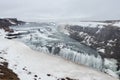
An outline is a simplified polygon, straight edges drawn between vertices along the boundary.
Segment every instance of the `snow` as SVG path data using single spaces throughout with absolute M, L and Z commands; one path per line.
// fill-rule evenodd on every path
M 109 43 L 112 43 L 116 41 L 116 38 L 113 42 L 113 40 L 109 40 Z
M 112 46 L 110 47 L 114 46 L 110 43 L 107 43 L 107 46 Z
M 0 37 L 4 37 L 3 38 L 6 36 L 7 32 L 6 32 L 2 29 L 0 29 Z
M 83 80 L 117 80 L 117 79 L 107 75 L 103 73 L 92 69 L 85 66 L 75 64 L 66 60 L 62 59 L 59 57 L 46 54 L 34 51 L 29 48 L 29 47 L 22 43 L 15 40 L 8 40 L 0 37 L 0 50 L 4 51 L 8 54 L 4 54 L 3 56 L 9 63 L 9 68 L 11 68 L 14 72 L 18 74 L 18 75 L 21 80 L 39 80 L 40 77 L 41 79 L 42 80 L 57 80 L 59 78 L 69 77 L 71 78 Z M 45 74 L 50 74 L 53 76 L 48 76 Z M 38 75 L 37 79 L 36 77 L 35 79 L 34 75 Z
M 105 72 L 114 77 L 119 78 L 119 76 L 111 70 L 110 69 L 106 69 Z
M 120 22 L 117 22 L 112 25 L 115 26 L 120 27 Z
M 26 34 L 30 32 L 27 31 L 15 31 L 12 33 L 8 33 L 13 35 L 20 34 Z
M 107 23 L 97 22 L 92 22 L 88 21 L 90 22 L 70 22 L 60 23 L 63 25 L 67 24 L 68 25 L 78 25 L 84 27 L 91 27 L 96 28 L 94 27 L 103 28 L 105 24 L 106 25 L 109 25 Z
M 105 53 L 105 49 L 98 49 L 98 53 L 99 52 Z
M 17 24 L 14 22 L 9 19 L 6 19 L 12 24 Z
M 100 28 L 101 29 L 97 29 L 99 30 L 95 33 L 98 34 L 100 33 L 102 29 Z

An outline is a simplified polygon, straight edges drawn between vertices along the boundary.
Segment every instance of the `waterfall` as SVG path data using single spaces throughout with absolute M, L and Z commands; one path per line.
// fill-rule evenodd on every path
M 98 70 L 102 70 L 103 66 L 103 60 L 99 55 L 96 57 L 93 55 L 89 55 L 86 53 L 81 53 L 74 51 L 73 51 L 69 49 L 64 48 L 62 49 L 61 50 L 58 55 L 66 59 L 76 63 L 79 64 L 83 64 L 87 66 L 92 67 Z
M 50 33 L 45 29 L 49 29 L 45 27 L 39 27 L 33 28 L 35 27 L 31 27 L 30 26 L 30 30 L 28 30 L 30 33 L 22 37 L 21 40 L 24 42 L 33 49 L 39 51 L 43 53 L 45 53 L 53 55 L 57 55 L 62 57 L 66 59 L 76 63 L 79 64 L 83 64 L 87 66 L 92 67 L 98 70 L 102 70 L 103 66 L 103 59 L 96 53 L 92 53 L 92 51 L 90 52 L 88 51 L 84 52 L 85 50 L 84 48 L 88 48 L 83 46 L 83 48 L 81 47 L 80 46 L 81 50 L 80 51 L 76 51 L 71 48 L 73 48 L 71 44 L 75 42 L 73 42 L 69 43 L 69 44 L 65 42 L 61 42 L 65 40 L 64 39 L 71 41 L 74 41 L 72 40 L 68 37 L 65 36 L 64 38 L 64 34 L 58 33 L 58 32 L 56 33 L 57 37 L 55 38 L 63 37 L 59 39 L 61 39 L 61 40 L 57 42 L 58 41 L 53 41 L 51 40 L 55 40 L 56 39 L 52 39 L 48 37 L 49 35 L 50 34 L 56 32 L 55 29 L 51 31 L 54 31 Z M 18 30 L 20 28 L 20 30 L 24 30 L 24 28 L 21 28 L 19 26 Z M 39 30 L 43 30 L 45 32 L 40 33 L 42 32 L 39 32 Z M 29 29 L 28 27 L 25 27 L 25 30 Z M 77 44 L 74 44 L 74 48 L 75 46 Z M 49 42 L 50 40 L 53 42 Z M 17 27 L 14 28 L 17 29 Z M 78 45 L 81 46 L 83 45 Z M 79 47 L 75 47 L 78 48 L 79 48 Z M 95 56 L 96 55 L 98 56 Z
M 67 36 L 66 35 L 61 33 L 57 30 L 57 26 L 53 25 L 48 25 L 50 24 L 44 25 L 36 24 L 36 26 L 34 22 L 34 24 L 31 25 L 31 24 L 20 27 L 16 26 L 17 27 L 13 27 L 14 30 L 19 31 L 19 30 L 24 31 L 29 31 L 29 33 L 27 34 L 20 35 L 19 40 L 23 41 L 24 42 L 33 49 L 39 51 L 43 53 L 45 53 L 53 55 L 61 56 L 63 58 L 71 61 L 78 64 L 82 64 L 93 68 L 104 72 L 106 71 L 106 73 L 110 71 L 111 69 L 111 71 L 116 72 L 116 70 L 118 66 L 117 66 L 115 61 L 113 60 L 110 61 L 110 60 L 105 59 L 101 58 L 101 57 L 98 52 L 94 50 L 87 46 L 83 45 Z M 120 73 L 120 71 L 118 72 L 117 73 Z M 107 70 L 108 68 L 109 70 Z
M 33 49 L 39 51 L 43 53 L 47 53 L 48 54 L 60 56 L 65 59 L 69 60 L 78 64 L 82 64 L 93 68 L 98 70 L 102 71 L 103 67 L 104 67 L 103 63 L 104 63 L 103 59 L 98 55 L 97 57 L 93 55 L 90 55 L 86 53 L 82 53 L 74 51 L 73 51 L 70 49 L 65 48 L 53 47 L 48 47 L 50 48 L 46 47 L 39 47 L 41 46 L 37 47 L 39 46 L 35 47 L 33 44 L 32 46 L 29 46 Z

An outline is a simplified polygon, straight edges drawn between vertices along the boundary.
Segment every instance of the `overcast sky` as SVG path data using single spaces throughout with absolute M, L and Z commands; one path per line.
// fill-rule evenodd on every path
M 0 16 L 3 17 L 15 17 L 21 19 L 29 20 L 40 19 L 46 19 L 50 18 L 50 19 L 67 18 L 77 18 L 94 19 L 120 19 L 120 0 L 0 0 Z

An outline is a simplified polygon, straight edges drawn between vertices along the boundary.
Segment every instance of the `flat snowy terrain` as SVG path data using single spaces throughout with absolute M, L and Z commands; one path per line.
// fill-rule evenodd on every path
M 68 80 L 70 79 L 65 79 L 67 77 L 67 78 L 71 78 L 71 80 L 118 80 L 106 74 L 92 69 L 85 66 L 79 65 L 73 63 L 56 56 L 54 56 L 42 53 L 31 50 L 29 47 L 22 43 L 15 40 L 8 40 L 1 37 L 0 38 L 0 51 L 2 52 L 6 52 L 6 54 L 0 54 L 0 56 L 7 60 L 7 61 L 9 64 L 9 68 L 13 70 L 18 76 L 20 79 L 21 80 Z M 65 78 L 63 79 L 61 78 Z

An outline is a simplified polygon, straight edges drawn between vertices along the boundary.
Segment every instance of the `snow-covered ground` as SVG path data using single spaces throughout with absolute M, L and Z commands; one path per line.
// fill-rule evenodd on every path
M 21 80 L 63 80 L 59 78 L 63 78 L 67 77 L 78 80 L 118 80 L 106 74 L 92 69 L 85 66 L 79 65 L 73 63 L 56 56 L 54 56 L 42 53 L 31 50 L 29 47 L 22 43 L 15 40 L 8 40 L 1 37 L 0 38 L 0 51 L 3 51 L 7 53 L 8 54 L 1 54 L 0 56 L 6 58 L 9 64 L 9 68 L 13 70 L 18 76 L 20 79 Z
M 120 22 L 117 22 L 112 25 L 119 27 L 120 27 Z

